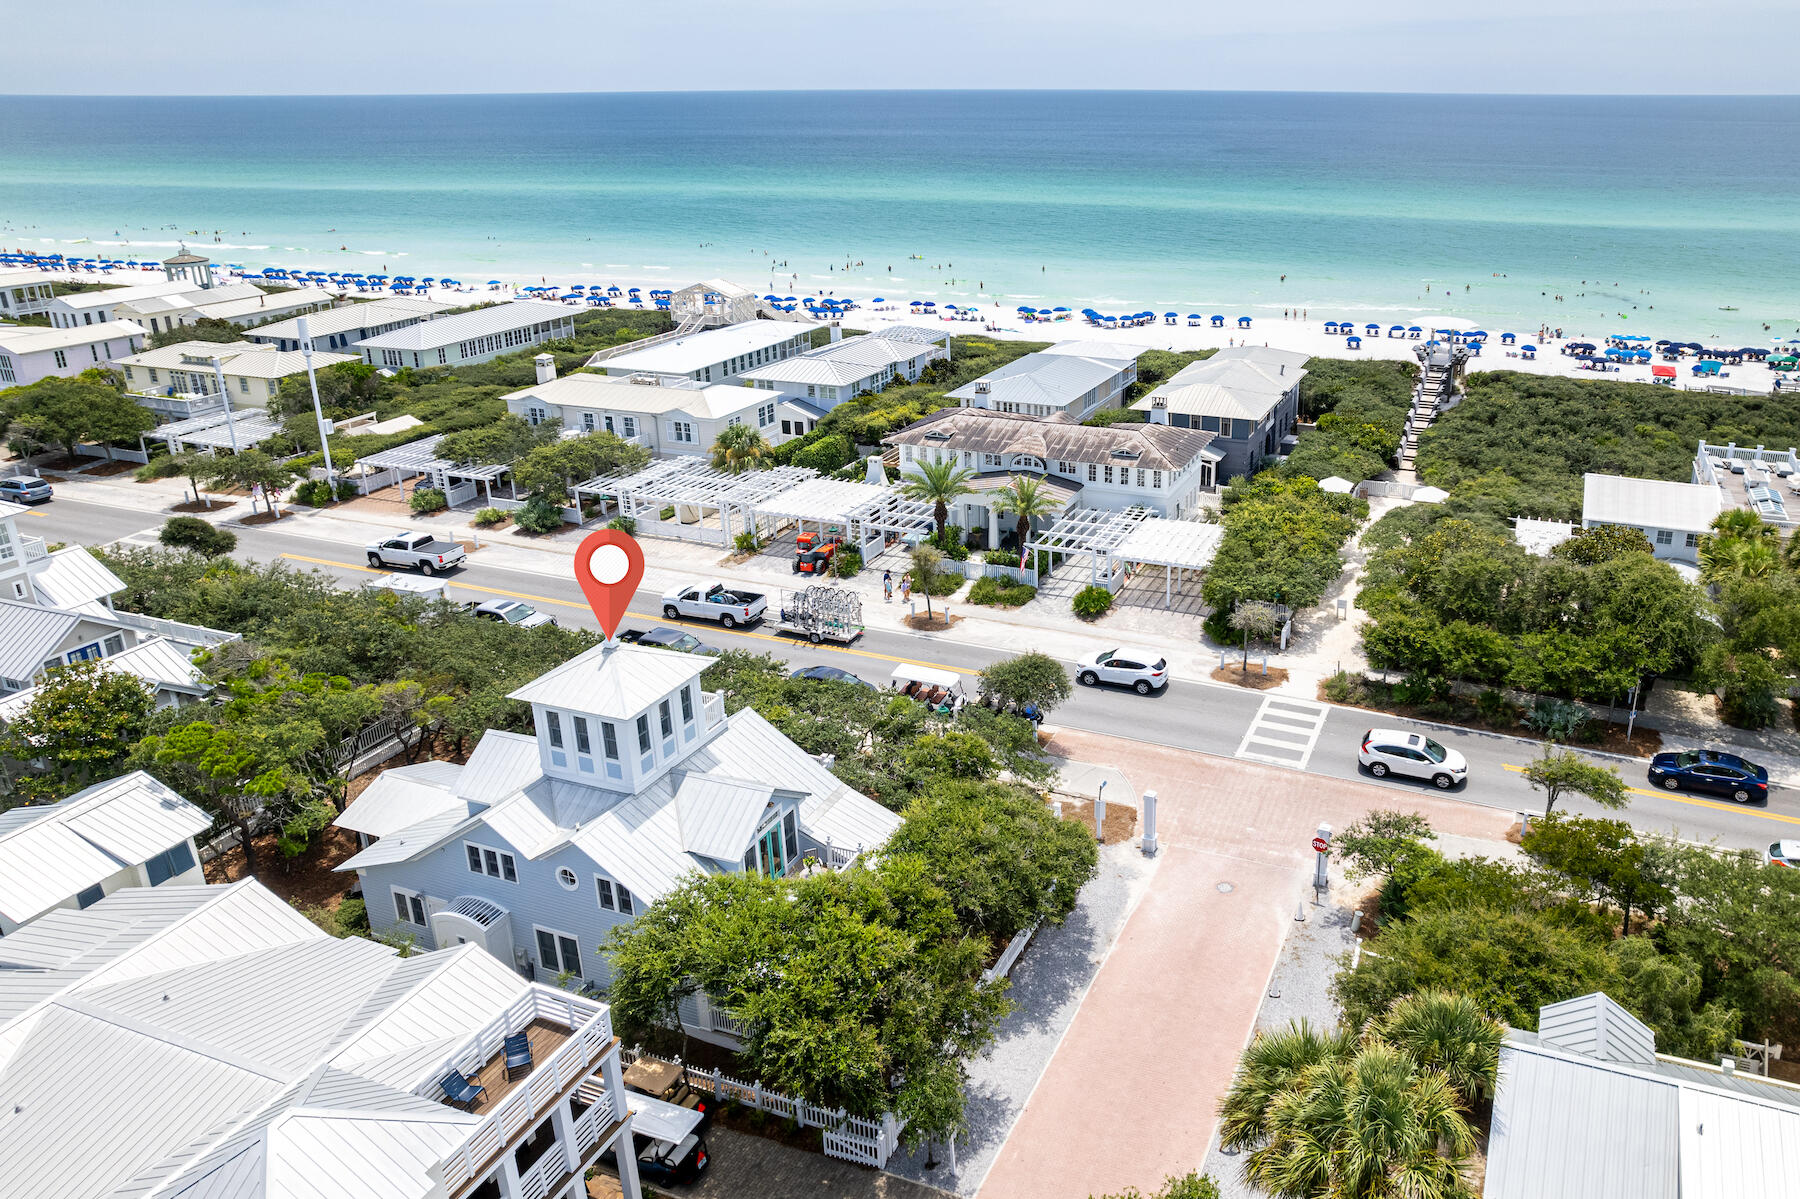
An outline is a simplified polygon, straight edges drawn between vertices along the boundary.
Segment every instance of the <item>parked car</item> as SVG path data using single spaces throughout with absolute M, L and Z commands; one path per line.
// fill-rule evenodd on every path
M 1783 840 L 1771 843 L 1765 855 L 1766 863 L 1769 865 L 1794 869 L 1800 869 L 1800 840 Z
M 879 690 L 875 685 L 846 670 L 828 665 L 815 665 L 794 670 L 790 675 L 790 679 L 804 679 L 851 683 L 871 689 Z
M 557 625 L 555 616 L 537 610 L 522 601 L 506 599 L 468 603 L 467 609 L 478 617 L 524 628 L 531 628 L 547 625 Z
M 430 533 L 405 530 L 368 545 L 365 550 L 370 567 L 390 566 L 417 569 L 426 576 L 462 565 L 467 557 L 461 543 L 436 539 Z
M 660 626 L 647 631 L 628 630 L 620 634 L 620 640 L 628 643 L 698 654 L 704 656 L 718 656 L 722 651 L 701 641 L 693 635 L 678 629 Z
M 45 479 L 35 476 L 15 476 L 0 480 L 0 499 L 23 503 L 35 503 L 47 501 L 54 496 L 52 485 Z
M 1389 729 L 1372 729 L 1365 732 L 1357 761 L 1376 778 L 1384 778 L 1391 774 L 1428 780 L 1440 790 L 1447 790 L 1467 780 L 1467 761 L 1461 753 L 1421 734 Z
M 1152 660 L 1140 651 L 1114 649 L 1091 654 L 1077 660 L 1077 682 L 1090 686 L 1105 683 L 1132 687 L 1142 696 L 1167 686 L 1168 679 L 1166 658 L 1158 657 Z
M 721 582 L 679 586 L 664 593 L 662 608 L 665 618 L 673 620 L 683 617 L 715 620 L 730 629 L 740 623 L 749 624 L 761 619 L 767 607 L 766 597 L 760 593 L 729 589 Z
M 1725 797 L 1739 803 L 1768 799 L 1767 770 L 1736 755 L 1712 750 L 1695 749 L 1659 753 L 1654 756 L 1648 769 L 1648 780 L 1668 790 L 1688 790 Z

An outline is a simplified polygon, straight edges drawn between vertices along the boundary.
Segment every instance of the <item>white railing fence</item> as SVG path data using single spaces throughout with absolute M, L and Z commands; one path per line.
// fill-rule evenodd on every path
M 241 640 L 240 634 L 153 617 L 126 611 L 113 611 L 108 619 L 166 637 L 177 643 L 193 646 L 212 646 Z
M 690 1089 L 796 1121 L 800 1126 L 821 1128 L 824 1154 L 882 1169 L 897 1147 L 905 1122 L 888 1113 L 878 1118 L 853 1117 L 840 1109 L 828 1109 L 764 1088 L 759 1084 L 732 1078 L 715 1069 L 708 1071 L 684 1065 L 684 1077 Z M 648 1055 L 621 1049 L 621 1062 L 627 1065 Z
M 138 464 L 146 464 L 150 458 L 147 452 L 117 448 L 112 448 L 109 455 L 108 449 L 104 446 L 81 444 L 76 447 L 77 455 L 81 457 L 108 460 L 126 461 Z
M 409 731 L 416 731 L 418 727 L 399 714 L 392 714 L 381 718 L 340 742 L 333 752 L 333 764 L 340 769 L 365 753 L 391 740 L 404 739 Z
M 473 501 L 477 498 L 480 493 L 479 485 L 472 481 L 466 481 L 449 486 L 446 490 L 446 498 L 450 507 L 458 507 Z
M 440 1081 L 452 1068 L 469 1077 L 502 1051 L 506 1035 L 525 1030 L 534 1018 L 561 1023 L 574 1030 L 572 1037 L 535 1068 L 524 1084 L 509 1092 L 474 1128 L 462 1146 L 443 1160 L 444 1188 L 452 1194 L 474 1179 L 508 1144 L 527 1132 L 566 1090 L 570 1090 L 592 1072 L 612 1040 L 610 1013 L 602 1005 L 542 986 L 535 986 L 442 1063 L 417 1093 L 427 1098 L 440 1095 Z

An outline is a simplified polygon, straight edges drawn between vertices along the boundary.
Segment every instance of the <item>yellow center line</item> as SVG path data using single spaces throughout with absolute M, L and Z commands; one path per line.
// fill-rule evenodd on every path
M 1702 799 L 1665 790 L 1653 790 L 1628 786 L 1624 789 L 1630 794 L 1660 799 L 1675 803 L 1708 808 L 1780 822 L 1800 825 L 1800 817 L 1752 809 L 1744 805 Z M 1524 766 L 1506 763 L 1504 769 L 1517 773 L 1522 773 L 1528 768 Z
M 659 613 L 628 610 L 627 615 L 643 620 L 697 629 L 716 630 L 725 635 L 761 640 L 789 647 L 797 645 L 794 639 L 773 634 L 747 631 L 741 626 L 728 630 L 711 622 L 667 619 Z M 900 656 L 889 655 L 849 646 L 804 643 L 813 649 L 899 664 L 917 665 L 961 674 L 966 668 Z M 444 579 L 448 587 L 522 600 L 535 604 L 553 605 L 585 611 L 591 610 L 585 602 L 566 601 L 549 597 Z M 283 552 L 278 557 L 374 575 L 400 573 L 375 569 L 364 565 Z

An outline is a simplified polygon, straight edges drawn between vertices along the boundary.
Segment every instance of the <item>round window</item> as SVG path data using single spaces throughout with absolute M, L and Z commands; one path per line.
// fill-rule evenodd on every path
M 557 875 L 558 880 L 565 889 L 575 890 L 578 884 L 575 873 L 568 868 L 559 868 Z

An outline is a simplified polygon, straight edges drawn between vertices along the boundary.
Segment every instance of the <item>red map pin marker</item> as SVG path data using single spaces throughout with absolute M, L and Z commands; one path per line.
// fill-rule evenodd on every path
M 581 543 L 575 556 L 575 572 L 577 580 L 607 638 L 611 641 L 625 614 L 644 573 L 644 558 L 641 548 L 633 537 L 620 530 L 607 528 L 590 533 Z

